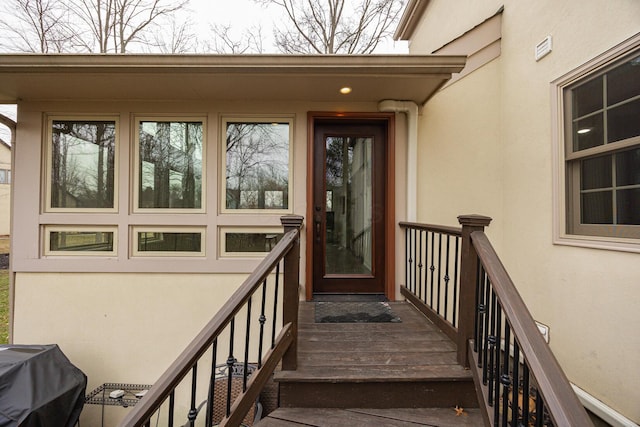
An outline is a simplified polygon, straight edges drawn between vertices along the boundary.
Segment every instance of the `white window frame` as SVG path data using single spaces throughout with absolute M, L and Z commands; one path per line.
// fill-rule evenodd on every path
M 294 200 L 293 196 L 293 192 L 294 140 L 294 116 L 290 115 L 236 115 L 232 116 L 222 115 L 220 119 L 219 154 L 220 161 L 219 184 L 219 210 L 221 215 L 228 215 L 247 214 L 255 216 L 267 214 L 283 215 L 292 213 Z M 230 122 L 239 122 L 264 124 L 279 123 L 287 123 L 289 127 L 288 168 L 288 188 L 287 209 L 232 209 L 226 208 L 226 176 L 227 158 L 226 154 L 227 124 Z
M 46 128 L 44 164 L 43 188 L 44 188 L 43 212 L 52 213 L 118 213 L 119 189 L 119 180 L 120 122 L 119 116 L 111 115 L 107 115 L 65 114 L 66 115 L 47 115 L 45 121 L 47 128 Z M 53 131 L 52 127 L 53 121 L 71 121 L 75 122 L 90 121 L 95 121 L 114 122 L 115 128 L 114 167 L 113 198 L 113 208 L 58 208 L 51 207 L 52 185 L 51 175 L 52 171 L 52 165 L 53 145 L 52 143 Z
M 256 252 L 237 252 L 227 251 L 226 246 L 226 235 L 235 233 L 248 234 L 284 234 L 282 227 L 231 227 L 223 226 L 218 228 L 218 242 L 219 258 L 261 258 L 268 254 L 268 251 Z
M 132 121 L 132 157 L 132 186 L 130 195 L 131 209 L 133 213 L 156 214 L 165 214 L 169 213 L 176 214 L 189 214 L 206 213 L 206 181 L 207 169 L 206 165 L 207 151 L 207 117 L 204 115 L 172 115 L 168 116 L 156 115 L 135 115 Z M 139 189 L 140 180 L 139 176 L 140 172 L 139 167 L 140 154 L 139 145 L 140 147 L 139 133 L 140 123 L 148 121 L 169 122 L 202 122 L 202 174 L 201 183 L 202 187 L 201 204 L 201 208 L 139 208 L 139 202 L 140 198 Z
M 101 225 L 97 226 L 87 225 L 42 225 L 44 245 L 43 256 L 47 257 L 52 256 L 63 256 L 102 257 L 117 257 L 118 253 L 118 226 L 105 226 Z M 51 245 L 51 232 L 105 232 L 113 234 L 113 251 L 55 251 L 50 249 Z
M 135 258 L 164 257 L 170 258 L 181 257 L 196 257 L 200 258 L 206 256 L 206 227 L 202 226 L 195 226 L 191 227 L 181 226 L 132 226 L 130 235 L 131 249 L 130 247 L 131 256 Z M 179 251 L 138 251 L 138 245 L 139 233 L 192 233 L 201 235 L 201 250 L 197 252 Z
M 568 173 L 568 162 L 580 156 L 571 153 L 567 154 L 567 145 L 570 140 L 572 132 L 566 130 L 571 124 L 570 109 L 565 106 L 571 101 L 565 98 L 565 90 L 569 87 L 607 70 L 621 60 L 631 55 L 640 54 L 640 32 L 634 36 L 583 65 L 552 82 L 551 86 L 552 106 L 553 175 L 554 204 L 553 229 L 553 244 L 632 252 L 640 252 L 640 238 L 617 237 L 615 230 L 607 236 L 576 234 L 588 229 L 588 225 L 574 226 L 574 233 L 570 232 L 569 222 L 574 220 L 575 215 L 570 218 L 575 209 L 574 197 L 568 193 L 568 184 L 573 184 L 570 180 L 576 181 L 575 173 Z M 634 137 L 619 143 L 612 143 L 584 150 L 579 155 L 604 154 L 612 150 L 620 151 L 625 148 L 637 147 L 640 143 L 640 137 Z M 637 228 L 637 226 L 618 226 L 617 230 L 621 230 L 625 227 Z

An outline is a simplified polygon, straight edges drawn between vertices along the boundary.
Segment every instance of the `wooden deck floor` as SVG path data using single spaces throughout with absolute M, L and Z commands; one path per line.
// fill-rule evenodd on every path
M 407 381 L 432 377 L 458 379 L 471 379 L 471 374 L 456 363 L 456 347 L 450 339 L 407 302 L 390 302 L 393 311 L 402 319 L 401 323 L 315 323 L 314 312 L 314 303 L 303 302 L 300 307 L 299 328 L 298 371 L 280 373 L 283 378 L 313 379 L 314 382 L 325 381 L 368 379 L 373 375 L 381 379 Z
M 372 427 L 376 426 L 395 427 L 414 427 L 421 426 L 456 427 L 460 426 L 479 427 L 484 426 L 479 409 L 468 409 L 458 414 L 455 409 L 445 408 L 384 409 L 355 409 L 289 408 L 281 408 L 259 422 L 255 427 L 287 427 L 302 426 L 325 427 Z
M 281 407 L 260 422 L 258 427 L 288 426 L 482 426 L 483 422 L 475 401 L 475 392 L 465 391 L 460 404 L 450 403 L 449 399 L 457 393 L 457 384 L 471 382 L 471 373 L 457 364 L 455 346 L 448 338 L 410 304 L 403 302 L 390 303 L 393 310 L 401 319 L 402 323 L 315 323 L 313 303 L 303 302 L 300 307 L 298 361 L 298 370 L 277 373 L 281 394 Z M 445 383 L 445 392 L 436 391 Z M 368 394 L 375 402 L 362 397 Z M 296 383 L 290 390 L 288 382 Z M 475 404 L 469 404 L 470 395 Z M 455 406 L 465 409 L 456 411 Z

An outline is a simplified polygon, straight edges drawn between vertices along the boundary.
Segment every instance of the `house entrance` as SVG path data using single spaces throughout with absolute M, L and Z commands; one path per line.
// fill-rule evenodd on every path
M 313 158 L 312 233 L 313 293 L 385 293 L 385 266 L 386 184 L 387 121 L 346 118 L 316 119 L 314 123 L 313 146 Z

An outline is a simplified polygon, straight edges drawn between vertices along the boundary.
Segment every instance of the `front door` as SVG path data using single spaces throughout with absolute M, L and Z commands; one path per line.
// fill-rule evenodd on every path
M 312 232 L 313 236 L 313 293 L 385 293 L 385 253 L 384 249 L 385 227 L 387 121 L 336 118 L 332 119 L 316 119 L 314 123 L 313 160 Z

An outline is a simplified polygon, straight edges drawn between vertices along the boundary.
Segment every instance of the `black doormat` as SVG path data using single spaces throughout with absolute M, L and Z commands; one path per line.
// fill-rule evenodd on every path
M 402 321 L 392 310 L 389 304 L 385 302 L 315 302 L 315 323 L 382 323 L 391 322 L 395 323 Z

